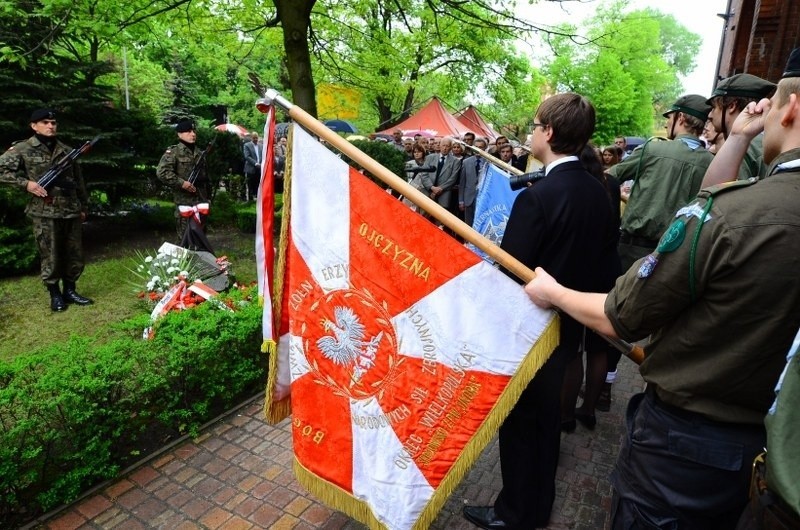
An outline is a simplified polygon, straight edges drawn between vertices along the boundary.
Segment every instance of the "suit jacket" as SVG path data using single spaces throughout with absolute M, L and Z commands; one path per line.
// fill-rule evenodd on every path
M 607 268 L 600 263 L 609 257 L 607 251 L 610 239 L 614 238 L 611 204 L 603 185 L 583 168 L 579 161 L 569 161 L 554 167 L 544 179 L 523 191 L 515 200 L 500 247 L 532 269 L 540 265 L 565 287 L 586 292 L 605 292 L 607 288 Z M 562 344 L 571 352 L 577 351 L 580 334 L 569 331 L 577 329 L 576 322 L 564 315 L 562 319 Z
M 431 173 L 425 173 L 423 179 L 424 187 L 428 192 L 434 185 L 443 188 L 443 192 L 436 198 L 437 202 L 446 209 L 450 203 L 451 189 L 457 184 L 459 179 L 462 161 L 456 158 L 452 155 L 446 155 L 444 164 L 437 178 L 435 171 Z M 427 156 L 424 163 L 437 168 L 441 154 L 435 153 Z
M 244 144 L 243 151 L 245 162 L 244 170 L 245 174 L 250 174 L 257 171 L 256 167 L 259 166 L 259 152 L 260 148 L 259 145 L 255 144 L 251 141 L 248 141 Z
M 463 203 L 466 206 L 471 206 L 475 202 L 479 177 L 477 166 L 477 161 L 482 159 L 474 155 L 464 159 L 462 165 L 459 182 L 458 199 L 459 204 Z M 482 164 L 489 163 L 484 161 Z

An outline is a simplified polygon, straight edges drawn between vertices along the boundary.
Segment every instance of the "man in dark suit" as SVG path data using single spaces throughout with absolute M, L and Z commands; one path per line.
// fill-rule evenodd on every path
M 487 163 L 480 155 L 473 155 L 463 159 L 460 175 L 458 190 L 458 202 L 459 210 L 462 212 L 465 223 L 472 227 L 474 221 L 475 209 L 475 203 L 481 172 Z M 474 143 L 478 144 L 480 139 L 476 139 Z M 485 147 L 485 141 L 482 145 Z
M 427 156 L 425 161 L 425 165 L 435 167 L 435 172 L 425 174 L 426 176 L 425 188 L 430 191 L 430 196 L 446 209 L 449 205 L 452 188 L 458 183 L 462 162 L 450 153 L 452 145 L 452 139 L 448 137 L 440 139 L 439 145 L 439 153 L 434 153 Z
M 589 101 L 575 93 L 554 95 L 543 102 L 535 116 L 532 144 L 533 155 L 545 164 L 546 178 L 523 192 L 515 200 L 502 242 L 502 248 L 531 268 L 547 264 L 561 282 L 589 291 L 601 289 L 604 279 L 598 264 L 603 258 L 603 250 L 611 225 L 611 206 L 603 186 L 583 168 L 577 156 L 593 134 L 595 123 L 595 111 Z M 464 517 L 481 528 L 527 530 L 547 526 L 555 496 L 555 480 L 560 444 L 560 393 L 566 364 L 577 352 L 583 326 L 565 315 L 561 320 L 560 344 L 523 392 L 500 429 L 499 442 L 503 487 L 493 506 L 468 506 L 464 508 Z
M 248 189 L 249 198 L 256 199 L 260 179 L 261 169 L 261 150 L 258 142 L 259 138 L 258 134 L 254 132 L 251 136 L 251 141 L 244 144 L 243 151 L 245 162 L 244 170 Z

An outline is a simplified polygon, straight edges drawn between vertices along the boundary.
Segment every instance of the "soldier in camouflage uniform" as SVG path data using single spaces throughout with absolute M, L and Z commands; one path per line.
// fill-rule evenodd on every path
M 25 212 L 32 219 L 34 235 L 39 248 L 41 263 L 41 277 L 50 294 L 50 306 L 52 311 L 60 312 L 67 309 L 67 304 L 88 305 L 93 301 L 75 292 L 75 284 L 85 268 L 82 250 L 82 222 L 86 219 L 88 208 L 88 197 L 79 166 L 76 162 L 63 172 L 47 190 L 36 183 L 54 163 L 69 153 L 71 149 L 56 138 L 57 132 L 56 112 L 50 109 L 40 109 L 33 112 L 30 119 L 30 125 L 35 134 L 27 140 L 16 143 L 0 157 L 0 183 L 14 185 L 32 195 Z M 63 281 L 63 293 L 58 282 Z
M 193 185 L 188 181 L 190 174 L 201 156 L 203 150 L 197 149 L 196 143 L 197 135 L 193 121 L 184 118 L 175 127 L 180 143 L 168 147 L 161 159 L 157 168 L 157 176 L 160 181 L 173 189 L 176 208 L 175 214 L 177 235 L 180 242 L 188 224 L 188 217 L 181 217 L 178 206 L 185 205 L 191 206 L 209 202 L 211 194 L 210 184 L 204 164 L 201 168 L 198 176 Z

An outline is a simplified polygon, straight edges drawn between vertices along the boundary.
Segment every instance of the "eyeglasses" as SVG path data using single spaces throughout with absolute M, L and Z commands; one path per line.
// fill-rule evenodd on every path
M 534 130 L 538 127 L 540 127 L 545 128 L 549 126 L 546 124 L 534 122 L 532 125 L 532 130 Z

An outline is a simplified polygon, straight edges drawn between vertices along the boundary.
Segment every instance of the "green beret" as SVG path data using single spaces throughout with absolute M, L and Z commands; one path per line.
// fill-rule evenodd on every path
M 708 101 L 710 103 L 713 98 L 726 96 L 750 98 L 756 100 L 769 97 L 776 87 L 775 84 L 750 74 L 743 73 L 734 75 L 719 82 Z
M 662 115 L 665 117 L 674 112 L 681 112 L 695 117 L 705 122 L 711 110 L 711 107 L 703 96 L 693 94 L 681 96 L 673 103 L 669 110 Z
M 795 48 L 791 53 L 786 65 L 782 78 L 800 77 L 800 48 Z

